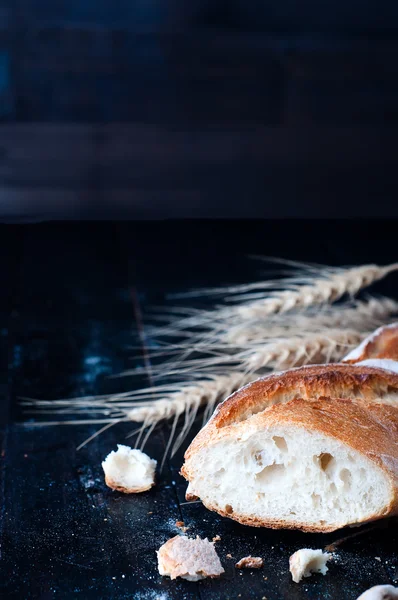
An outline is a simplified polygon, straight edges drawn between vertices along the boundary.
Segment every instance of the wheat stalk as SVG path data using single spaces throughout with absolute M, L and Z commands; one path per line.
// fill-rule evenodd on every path
M 239 294 L 225 297 L 225 301 L 238 300 L 240 305 L 224 305 L 212 311 L 204 311 L 176 309 L 171 324 L 154 330 L 166 336 L 189 336 L 189 345 L 185 342 L 173 346 L 173 351 L 185 351 L 176 361 L 166 363 L 164 369 L 158 369 L 158 376 L 187 376 L 188 382 L 163 385 L 116 395 L 51 401 L 24 400 L 26 404 L 47 415 L 84 415 L 85 419 L 67 423 L 106 423 L 96 435 L 115 423 L 128 420 L 140 423 L 136 445 L 143 447 L 154 428 L 160 421 L 173 419 L 171 431 L 164 458 L 171 447 L 179 418 L 184 418 L 182 430 L 175 439 L 172 452 L 176 451 L 188 433 L 201 406 L 206 406 L 204 421 L 208 418 L 219 401 L 266 369 L 284 369 L 305 364 L 336 361 L 346 354 L 349 348 L 358 344 L 373 326 L 373 321 L 386 319 L 390 314 L 397 311 L 397 303 L 388 299 L 376 299 L 333 307 L 327 306 L 346 295 L 352 296 L 365 287 L 398 269 L 397 263 L 383 267 L 372 265 L 343 269 L 335 269 L 306 266 L 304 274 L 277 281 L 256 283 L 227 289 L 224 294 Z M 192 351 L 202 351 L 213 356 L 202 359 L 186 360 Z M 102 413 L 105 418 L 97 419 L 96 413 Z M 259 294 L 252 294 L 253 290 L 261 290 Z M 246 333 L 246 338 L 235 338 Z M 239 350 L 231 355 L 231 349 Z

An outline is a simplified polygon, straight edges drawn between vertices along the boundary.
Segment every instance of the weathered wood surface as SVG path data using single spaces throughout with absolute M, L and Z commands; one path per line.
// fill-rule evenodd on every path
M 3 407 L 10 398 L 12 414 L 0 431 L 3 439 L 0 495 L 1 525 L 0 594 L 2 598 L 167 599 L 263 599 L 354 600 L 368 585 L 398 581 L 397 528 L 393 520 L 340 545 L 339 558 L 326 577 L 316 576 L 300 585 L 293 584 L 288 573 L 288 555 L 301 546 L 321 547 L 353 532 L 339 532 L 325 536 L 255 529 L 240 526 L 205 510 L 200 504 L 184 505 L 185 483 L 179 475 L 182 453 L 169 462 L 152 491 L 133 498 L 106 489 L 100 464 L 104 456 L 133 428 L 127 424 L 112 428 L 77 453 L 76 446 L 97 428 L 87 426 L 38 429 L 25 423 L 16 399 L 22 395 L 50 398 L 124 389 L 146 384 L 146 380 L 117 380 L 106 377 L 135 364 L 145 364 L 143 354 L 149 341 L 145 336 L 148 305 L 165 303 L 167 293 L 188 288 L 251 279 L 258 268 L 244 257 L 248 254 L 270 254 L 334 264 L 373 260 L 383 263 L 395 259 L 395 224 L 384 221 L 373 225 L 373 247 L 359 243 L 370 227 L 370 222 L 326 223 L 314 228 L 311 222 L 303 222 L 298 231 L 296 222 L 243 222 L 235 223 L 57 224 L 23 227 L 0 227 L 0 264 L 3 292 L 0 301 L 0 393 Z M 206 581 L 196 584 L 165 579 L 157 574 L 155 549 L 176 533 L 175 521 L 182 518 L 190 528 L 190 534 L 222 536 L 216 547 L 227 572 L 220 581 Z M 234 560 L 251 553 L 265 557 L 264 570 L 239 572 L 234 569 Z M 149 455 L 161 460 L 168 428 L 161 428 L 146 447 Z M 397 289 L 392 276 L 378 291 L 393 293 Z M 144 344 L 133 363 L 131 344 Z M 239 245 L 230 242 L 239 239 Z
M 215 130 L 195 128 L 175 130 L 157 125 L 120 124 L 108 125 L 10 125 L 0 127 L 0 218 L 13 219 L 128 217 L 132 218 L 175 217 L 287 217 L 392 216 L 397 214 L 397 158 L 395 150 L 397 128 L 389 125 L 357 128 L 351 126 L 310 128 L 298 127 L 270 127 L 240 128 L 235 124 Z

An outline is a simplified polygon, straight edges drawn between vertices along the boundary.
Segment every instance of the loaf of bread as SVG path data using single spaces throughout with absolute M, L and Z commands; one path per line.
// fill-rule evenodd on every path
M 354 364 L 334 364 L 299 368 L 262 378 L 242 388 L 219 405 L 211 419 L 196 437 L 186 452 L 181 474 L 188 480 L 187 499 L 200 498 L 206 507 L 246 525 L 299 529 L 304 531 L 329 532 L 348 525 L 355 525 L 398 514 L 398 374 L 389 370 Z
M 347 355 L 342 362 L 352 364 L 357 364 L 365 366 L 372 366 L 389 370 L 398 373 L 398 323 L 394 323 L 377 329 L 374 333 L 363 340 L 361 344 Z

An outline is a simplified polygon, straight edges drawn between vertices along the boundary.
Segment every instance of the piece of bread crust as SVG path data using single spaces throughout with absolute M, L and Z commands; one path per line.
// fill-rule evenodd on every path
M 247 556 L 248 557 L 244 557 L 238 561 L 235 565 L 236 570 L 237 569 L 242 569 L 246 568 L 251 569 L 258 569 L 263 567 L 264 565 L 264 561 L 261 557 L 257 557 Z
M 202 539 L 197 536 L 196 539 L 189 538 L 185 536 L 175 536 L 162 545 L 157 552 L 159 573 L 163 576 L 168 576 L 172 579 L 179 577 L 191 581 L 198 581 L 205 578 L 215 578 L 220 576 L 224 571 L 214 547 L 214 543 L 210 542 L 207 538 Z
M 230 396 L 216 408 L 210 423 L 218 428 L 244 420 L 253 414 L 265 409 L 274 404 L 284 403 L 295 398 L 314 399 L 321 397 L 357 399 L 361 401 L 377 401 L 394 390 L 398 395 L 398 374 L 376 368 L 337 363 L 332 364 L 301 367 L 263 377 L 241 388 Z

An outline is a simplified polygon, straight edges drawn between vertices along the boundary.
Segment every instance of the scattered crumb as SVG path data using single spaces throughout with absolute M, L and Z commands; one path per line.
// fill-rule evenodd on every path
M 375 559 L 376 560 L 380 562 L 381 562 L 381 557 L 376 556 Z
M 262 558 L 260 557 L 256 557 L 248 556 L 243 558 L 235 564 L 235 568 L 240 569 L 246 568 L 257 569 L 261 568 L 264 566 L 264 562 Z
M 24 454 L 24 458 L 27 458 L 28 456 L 28 454 Z
M 195 540 L 186 536 L 178 535 L 164 543 L 157 552 L 158 560 L 158 569 L 160 574 L 164 576 L 168 576 L 172 579 L 179 577 L 191 581 L 196 581 L 208 577 L 212 578 L 220 576 L 224 571 L 213 544 L 207 538 L 202 539 L 197 536 Z
M 332 554 L 323 551 L 319 549 L 314 550 L 312 549 L 305 548 L 299 550 L 289 557 L 289 569 L 292 575 L 293 582 L 299 583 L 303 577 L 309 577 L 313 573 L 322 573 L 324 576 L 328 570 L 326 562 L 332 558 Z
M 153 514 L 153 511 L 150 511 L 146 514 L 150 515 Z
M 121 578 L 122 576 L 123 580 L 125 578 L 125 574 L 122 574 Z
M 133 449 L 127 446 L 118 444 L 118 448 L 116 452 L 112 451 L 105 459 L 102 464 L 105 475 L 105 482 L 107 486 L 114 490 L 125 493 L 139 493 L 149 490 L 155 483 L 155 471 L 157 462 L 144 453 L 137 449 Z
M 262 578 L 266 581 L 269 579 L 267 578 L 269 577 L 265 576 Z
M 232 559 L 232 556 L 229 552 L 226 556 L 226 558 Z
M 183 531 L 185 533 L 189 528 L 187 525 L 186 527 L 184 521 L 176 521 L 175 523 L 176 527 L 177 527 Z
M 212 538 L 212 541 L 215 543 L 219 541 L 221 541 L 221 537 L 218 535 L 216 535 L 216 536 Z
M 106 518 L 104 518 L 104 521 L 108 521 L 108 519 Z

